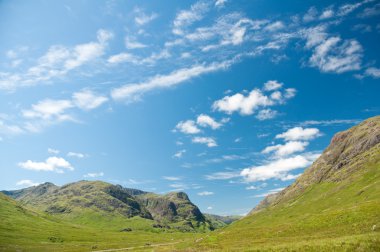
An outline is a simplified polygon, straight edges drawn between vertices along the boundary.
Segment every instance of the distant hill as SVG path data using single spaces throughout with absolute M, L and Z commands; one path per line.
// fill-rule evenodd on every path
M 248 216 L 231 224 L 220 232 L 212 235 L 200 243 L 197 250 L 206 250 L 210 248 L 214 250 L 230 250 L 237 251 L 251 249 L 274 251 L 380 251 L 380 115 L 369 119 L 350 129 L 336 134 L 332 139 L 330 144 L 319 158 L 291 185 L 279 193 L 266 197 Z
M 238 220 L 242 218 L 242 216 L 222 216 L 213 214 L 209 214 L 205 213 L 204 215 L 209 222 L 211 223 L 212 227 L 214 227 L 216 229 L 224 227 L 232 223 L 233 222 Z
M 156 194 L 135 189 L 125 188 L 119 185 L 114 185 L 100 181 L 80 181 L 59 187 L 51 183 L 47 183 L 19 190 L 11 191 L 3 191 L 4 194 L 15 199 L 23 205 L 52 215 L 56 217 L 72 223 L 83 224 L 95 227 L 112 228 L 124 228 L 148 230 L 153 228 L 160 229 L 177 229 L 181 231 L 206 231 L 221 227 L 220 223 L 213 222 L 205 217 L 201 212 L 198 207 L 191 202 L 187 194 L 183 192 L 173 192 L 162 195 Z

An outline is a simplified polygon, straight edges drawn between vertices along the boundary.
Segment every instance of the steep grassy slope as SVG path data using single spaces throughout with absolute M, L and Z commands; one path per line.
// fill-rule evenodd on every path
M 206 237 L 200 244 L 198 250 L 214 249 L 219 250 L 279 250 L 320 251 L 343 250 L 380 251 L 380 116 L 367 120 L 359 125 L 348 130 L 337 134 L 332 140 L 330 145 L 321 156 L 297 181 L 280 193 L 267 199 L 248 216 L 239 221 L 233 223 L 225 229 Z

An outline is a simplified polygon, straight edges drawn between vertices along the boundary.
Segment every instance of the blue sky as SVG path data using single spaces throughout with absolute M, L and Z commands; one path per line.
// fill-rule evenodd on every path
M 158 193 L 183 189 L 204 212 L 220 214 L 245 214 L 265 196 L 289 185 L 318 157 L 336 132 L 350 127 L 362 120 L 379 114 L 380 68 L 378 47 L 380 34 L 380 2 L 375 0 L 351 1 L 290 1 L 285 4 L 275 0 L 237 1 L 181 1 L 166 3 L 142 1 L 52 1 L 0 1 L 0 8 L 0 164 L 2 189 L 16 189 L 47 181 L 60 185 L 84 179 L 106 181 Z

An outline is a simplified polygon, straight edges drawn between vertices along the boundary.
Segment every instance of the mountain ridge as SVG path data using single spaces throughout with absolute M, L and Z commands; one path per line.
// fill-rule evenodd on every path
M 93 224 L 91 220 L 83 219 L 83 215 L 90 215 L 99 222 L 104 222 L 104 226 L 107 226 L 107 222 L 111 215 L 120 218 L 135 219 L 139 217 L 144 222 L 148 222 L 143 226 L 152 226 L 156 228 L 167 229 L 173 228 L 188 232 L 189 231 L 206 231 L 221 227 L 220 223 L 215 222 L 213 219 L 206 218 L 196 205 L 191 202 L 187 194 L 183 192 L 170 192 L 162 195 L 131 188 L 125 188 L 120 185 L 115 185 L 101 181 L 88 181 L 84 180 L 76 182 L 69 183 L 62 186 L 57 186 L 49 182 L 19 190 L 1 191 L 6 195 L 16 200 L 25 206 L 80 224 Z

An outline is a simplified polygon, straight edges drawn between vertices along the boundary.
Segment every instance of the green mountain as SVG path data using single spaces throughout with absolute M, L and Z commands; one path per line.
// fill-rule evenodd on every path
M 205 218 L 212 224 L 210 225 L 216 229 L 220 228 L 225 227 L 233 222 L 238 220 L 242 218 L 241 216 L 222 216 L 211 214 L 206 214 L 208 213 L 204 214 Z
M 5 195 L 0 192 L 0 251 L 24 251 L 29 252 L 33 251 L 37 252 L 46 251 L 87 251 L 117 248 L 145 248 L 149 249 L 150 245 L 161 244 L 169 244 L 175 241 L 184 241 L 190 239 L 194 241 L 201 233 L 183 232 L 157 232 L 154 228 L 148 231 L 140 230 L 135 230 L 132 232 L 125 232 L 122 230 L 114 230 L 107 228 L 96 227 L 74 224 L 50 214 L 32 210 L 22 205 L 18 202 Z M 110 218 L 110 225 L 117 224 Z M 120 221 L 123 219 L 116 219 Z
M 14 191 L 4 191 L 2 192 L 18 201 L 23 205 L 36 210 L 50 214 L 57 218 L 73 223 L 105 228 L 132 230 L 136 229 L 149 230 L 153 228 L 162 229 L 169 229 L 174 228 L 182 231 L 209 230 L 213 228 L 201 212 L 198 207 L 193 204 L 185 193 L 181 192 L 173 192 L 163 195 L 154 194 L 134 189 L 130 189 L 100 181 L 80 181 L 75 183 L 71 183 L 60 187 L 50 183 L 46 183 L 36 186 Z
M 224 229 L 204 239 L 198 246 L 199 250 L 239 250 L 304 251 L 380 251 L 380 116 L 369 119 L 350 129 L 336 134 L 328 147 L 318 159 L 291 185 L 277 194 L 268 196 L 246 217 L 233 223 Z

